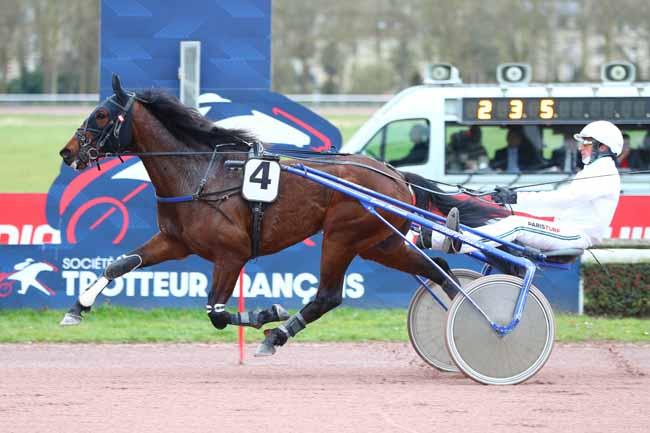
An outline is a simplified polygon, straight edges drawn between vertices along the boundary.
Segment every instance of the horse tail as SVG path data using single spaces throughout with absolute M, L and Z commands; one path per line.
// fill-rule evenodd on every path
M 478 227 L 487 224 L 489 220 L 500 218 L 504 218 L 512 214 L 509 210 L 494 203 L 464 194 L 458 194 L 450 195 L 438 187 L 435 181 L 430 180 L 413 173 L 402 172 L 407 182 L 414 186 L 413 189 L 416 201 L 415 205 L 419 208 L 444 215 L 448 214 L 451 208 L 455 207 L 459 209 L 460 215 L 460 223 L 472 227 Z M 428 190 L 416 188 L 419 186 Z

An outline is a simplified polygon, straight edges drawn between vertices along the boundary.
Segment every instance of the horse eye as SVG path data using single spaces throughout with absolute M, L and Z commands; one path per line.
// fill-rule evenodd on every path
M 98 112 L 95 117 L 100 120 L 103 119 L 107 118 L 106 117 L 105 113 L 101 112 Z

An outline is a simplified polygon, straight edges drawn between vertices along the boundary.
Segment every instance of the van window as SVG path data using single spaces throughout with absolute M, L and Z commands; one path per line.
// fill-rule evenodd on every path
M 480 127 L 476 125 L 468 126 L 447 122 L 445 129 L 445 141 L 446 145 L 445 160 L 446 172 L 451 174 L 456 173 L 460 173 L 482 171 L 490 171 L 489 158 L 494 157 L 494 150 L 489 146 L 484 148 L 484 143 L 496 143 L 503 142 L 505 136 L 499 127 L 487 126 Z M 492 151 L 490 156 L 488 149 Z
M 361 153 L 382 161 L 386 161 L 396 167 L 426 164 L 429 156 L 430 142 L 430 131 L 428 119 L 407 119 L 392 122 L 386 125 L 376 133 L 363 149 Z
M 514 173 L 575 173 L 584 167 L 573 135 L 582 129 L 585 125 L 556 125 L 552 126 L 538 125 L 510 126 L 486 125 L 482 126 L 472 125 L 464 125 L 454 122 L 446 122 L 445 127 L 446 146 L 445 159 L 446 174 L 495 172 Z M 624 137 L 624 148 L 622 153 L 617 159 L 617 164 L 621 172 L 637 169 L 650 169 L 650 131 L 635 126 L 619 125 Z

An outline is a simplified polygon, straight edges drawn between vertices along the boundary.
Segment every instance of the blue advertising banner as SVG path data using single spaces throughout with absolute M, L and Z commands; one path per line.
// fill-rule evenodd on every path
M 225 89 L 270 89 L 270 70 L 271 0 L 230 0 L 214 1 L 196 0 L 172 1 L 150 0 L 101 0 L 101 21 L 100 100 L 112 94 L 111 75 L 118 72 L 127 88 L 142 89 L 152 87 L 161 88 L 177 96 L 179 92 L 179 72 L 180 41 L 201 41 L 201 87 L 204 92 Z
M 112 72 L 120 73 L 124 88 L 136 90 L 153 86 L 178 94 L 179 43 L 182 39 L 202 41 L 201 92 L 198 100 L 200 112 L 220 126 L 250 129 L 263 141 L 280 150 L 288 146 L 325 152 L 340 148 L 341 136 L 337 128 L 306 108 L 268 90 L 270 81 L 270 0 L 236 0 L 212 2 L 189 0 L 183 2 L 151 0 L 103 0 L 101 31 L 101 98 L 112 95 L 110 80 Z M 64 165 L 48 193 L 45 209 L 51 244 L 5 246 L 0 261 L 0 308 L 68 308 L 82 291 L 95 281 L 110 261 L 144 243 L 157 232 L 154 190 L 142 162 L 136 157 L 103 160 L 100 171 L 93 167 L 77 172 Z M 99 298 L 115 304 L 148 308 L 161 306 L 203 308 L 211 285 L 213 264 L 194 256 L 185 260 L 168 262 L 135 271 L 112 282 Z M 275 255 L 257 259 L 247 264 L 243 291 L 248 307 L 264 307 L 278 302 L 289 308 L 299 308 L 315 295 L 318 285 L 322 236 L 318 235 Z M 344 305 L 366 308 L 374 307 L 391 308 L 406 307 L 417 284 L 413 277 L 358 258 L 350 266 L 344 282 Z M 539 271 L 535 281 L 556 309 L 576 312 L 579 308 L 579 266 L 575 263 L 569 271 Z M 452 266 L 480 270 L 482 264 L 463 256 L 449 256 Z
M 99 244 L 85 243 L 74 245 L 42 246 L 4 246 L 0 273 L 0 308 L 68 308 L 80 293 L 93 283 L 109 262 L 124 252 L 124 246 L 133 243 L 127 241 L 118 246 L 106 241 Z M 112 282 L 104 291 L 99 299 L 99 303 L 106 301 L 116 305 L 150 308 L 157 307 L 175 307 L 204 308 L 212 277 L 212 264 L 195 256 L 182 261 L 172 261 L 132 272 Z M 288 308 L 300 308 L 315 295 L 318 285 L 321 236 L 317 236 L 280 253 L 247 263 L 243 287 L 247 308 L 266 307 L 274 303 L 280 303 Z M 344 281 L 344 305 L 361 308 L 406 308 L 418 284 L 412 276 L 388 269 L 378 264 L 357 258 L 350 267 Z M 541 289 L 557 311 L 578 312 L 577 282 L 579 277 L 579 266 L 575 264 L 567 271 L 538 271 L 534 284 Z M 452 267 L 480 270 L 480 263 L 465 256 L 446 256 Z M 239 291 L 236 287 L 230 305 L 236 305 Z

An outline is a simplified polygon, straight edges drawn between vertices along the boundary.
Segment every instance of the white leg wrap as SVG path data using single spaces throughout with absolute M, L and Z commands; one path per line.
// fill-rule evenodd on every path
M 97 297 L 110 282 L 106 277 L 102 276 L 94 282 L 89 288 L 79 295 L 78 299 L 80 304 L 85 307 L 91 307 L 94 303 Z

